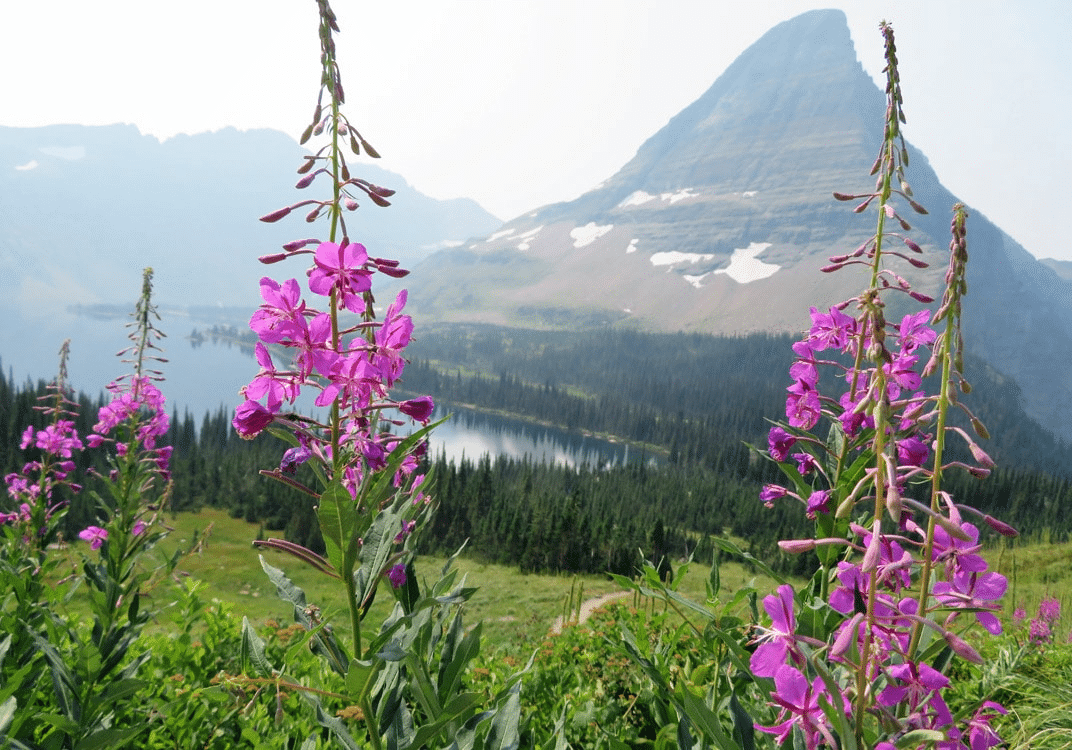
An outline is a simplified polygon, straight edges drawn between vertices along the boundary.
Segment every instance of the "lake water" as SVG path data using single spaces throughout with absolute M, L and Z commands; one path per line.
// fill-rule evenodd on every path
M 71 354 L 68 366 L 71 386 L 93 396 L 102 393 L 108 383 L 131 369 L 113 355 L 128 345 L 126 319 L 103 320 L 74 315 L 60 308 L 45 317 L 23 315 L 9 310 L 0 332 L 0 364 L 19 386 L 28 378 L 48 380 L 55 378 L 59 349 L 65 337 L 71 339 Z M 655 462 L 656 458 L 628 446 L 558 429 L 444 405 L 440 413 L 452 413 L 452 418 L 434 431 L 431 447 L 433 455 L 444 452 L 449 460 L 460 461 L 463 456 L 476 462 L 485 454 L 492 456 L 527 457 L 536 462 L 603 467 L 637 460 Z M 188 338 L 193 328 L 206 329 L 205 323 L 165 311 L 158 326 L 168 334 L 163 344 L 168 362 L 160 366 L 166 377 L 160 386 L 168 402 L 168 411 L 177 410 L 180 415 L 188 410 L 198 425 L 205 413 L 223 408 L 230 412 L 239 402 L 238 390 L 256 375 L 259 367 L 252 356 L 236 347 L 208 343 L 196 345 Z
M 453 417 L 433 432 L 430 448 L 433 454 L 444 452 L 448 460 L 460 461 L 463 456 L 474 461 L 486 454 L 495 457 L 502 455 L 514 458 L 527 457 L 537 463 L 552 463 L 574 467 L 585 465 L 596 469 L 638 461 L 657 463 L 657 457 L 626 445 L 555 428 L 536 425 L 520 420 L 455 408 L 445 404 L 442 410 Z

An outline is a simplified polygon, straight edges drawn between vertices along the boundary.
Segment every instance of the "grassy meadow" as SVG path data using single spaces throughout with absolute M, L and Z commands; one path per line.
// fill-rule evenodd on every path
M 344 619 L 339 582 L 318 573 L 297 559 L 273 550 L 256 550 L 251 542 L 264 532 L 258 525 L 230 517 L 224 510 L 205 509 L 197 513 L 180 513 L 163 519 L 171 531 L 157 549 L 157 555 L 170 557 L 177 549 L 194 549 L 180 559 L 174 576 L 200 581 L 204 599 L 216 599 L 232 607 L 234 613 L 260 625 L 272 619 L 285 624 L 292 620 L 290 605 L 280 600 L 259 564 L 259 554 L 274 566 L 282 569 L 330 619 Z M 474 558 L 460 557 L 454 565 L 466 578 L 467 584 L 479 589 L 467 606 L 466 621 L 470 625 L 483 621 L 486 648 L 527 648 L 545 639 L 555 619 L 583 601 L 620 590 L 607 576 L 525 574 L 510 566 L 484 563 Z M 1001 540 L 983 551 L 989 563 L 1010 580 L 1002 620 L 1009 621 L 1015 607 L 1023 607 L 1029 620 L 1044 597 L 1054 597 L 1062 602 L 1062 618 L 1057 630 L 1063 640 L 1072 628 L 1072 545 Z M 720 570 L 722 598 L 727 599 L 738 589 L 754 584 L 760 591 L 773 591 L 777 583 L 750 571 L 740 563 L 724 560 Z M 693 599 L 703 601 L 710 567 L 693 562 L 685 576 L 680 592 Z M 443 558 L 421 557 L 415 563 L 419 576 L 433 578 L 447 561 Z M 170 582 L 160 581 L 152 593 L 157 607 L 169 604 Z M 384 614 L 394 600 L 384 595 L 374 605 L 373 618 Z
M 328 618 L 344 616 L 339 583 L 319 573 L 297 559 L 273 550 L 256 550 L 251 543 L 262 531 L 258 525 L 230 517 L 224 510 L 205 509 L 197 513 L 180 513 L 163 519 L 172 532 L 157 548 L 157 554 L 169 557 L 178 549 L 195 549 L 181 558 L 174 575 L 201 581 L 203 596 L 232 605 L 234 613 L 259 624 L 271 619 L 283 622 L 291 622 L 291 606 L 280 599 L 259 564 L 259 554 L 272 565 L 282 569 L 305 592 L 309 601 L 320 606 Z M 455 561 L 455 567 L 466 576 L 467 585 L 479 587 L 477 593 L 468 604 L 467 624 L 484 623 L 485 644 L 492 649 L 501 644 L 528 644 L 540 641 L 547 635 L 555 618 L 562 615 L 572 597 L 574 601 L 601 596 L 619 590 L 612 580 L 604 576 L 591 576 L 522 574 L 517 567 L 489 564 L 463 556 Z M 742 564 L 725 562 L 720 570 L 723 592 L 732 592 L 754 582 L 762 589 L 774 587 L 774 582 L 748 572 Z M 682 591 L 688 596 L 702 600 L 710 567 L 693 563 L 683 580 Z M 443 558 L 423 557 L 416 561 L 417 574 L 432 579 L 447 561 Z M 382 596 L 374 605 L 373 619 L 394 602 L 389 596 Z M 168 584 L 161 581 L 156 591 L 157 606 L 167 604 Z

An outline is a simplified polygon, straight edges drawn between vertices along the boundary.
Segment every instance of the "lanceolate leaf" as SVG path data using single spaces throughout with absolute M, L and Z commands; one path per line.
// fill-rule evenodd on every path
M 363 530 L 357 528 L 358 515 L 354 499 L 340 480 L 336 480 L 325 489 L 321 496 L 317 512 L 319 523 L 329 560 L 342 577 L 352 575 L 353 567 L 346 567 L 344 552 L 350 545 L 352 539 L 361 537 Z

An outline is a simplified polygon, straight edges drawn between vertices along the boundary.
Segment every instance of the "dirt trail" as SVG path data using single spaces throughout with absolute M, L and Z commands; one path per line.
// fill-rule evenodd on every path
M 594 611 L 608 603 L 631 596 L 632 592 L 628 591 L 619 591 L 592 598 L 584 601 L 580 607 L 579 616 L 575 619 L 570 621 L 579 624 L 586 622 Z M 553 622 L 551 628 L 551 634 L 557 634 L 561 633 L 563 625 L 563 616 L 558 616 Z

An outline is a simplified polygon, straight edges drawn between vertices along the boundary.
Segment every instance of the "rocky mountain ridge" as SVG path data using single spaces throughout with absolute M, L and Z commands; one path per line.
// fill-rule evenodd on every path
M 844 15 L 835 9 L 804 13 L 771 29 L 725 71 L 707 92 L 642 145 L 634 158 L 599 186 L 576 200 L 542 207 L 510 221 L 482 239 L 428 256 L 409 282 L 414 312 L 430 320 L 478 321 L 535 327 L 632 326 L 642 329 L 736 334 L 754 331 L 801 331 L 809 325 L 808 307 L 825 307 L 856 295 L 867 282 L 862 272 L 820 273 L 829 256 L 851 252 L 875 232 L 875 214 L 854 215 L 852 205 L 833 201 L 832 192 L 865 193 L 874 188 L 868 171 L 879 149 L 885 105 L 884 96 L 858 62 Z M 965 334 L 970 349 L 1020 385 L 1026 410 L 1057 435 L 1072 436 L 1072 282 L 1036 259 L 980 213 L 969 208 L 970 293 L 965 302 Z M 957 198 L 944 188 L 923 154 L 909 144 L 910 164 L 906 175 L 916 199 L 930 210 L 924 217 L 902 208 L 931 268 L 921 271 L 904 264 L 893 267 L 922 292 L 938 293 L 947 262 L 950 211 Z M 906 134 L 911 139 L 911 81 L 905 81 Z M 897 297 L 892 297 L 890 318 L 897 315 Z

